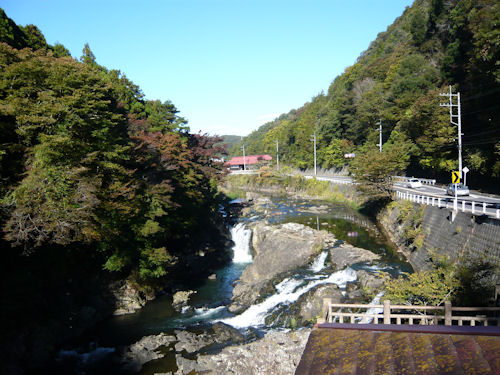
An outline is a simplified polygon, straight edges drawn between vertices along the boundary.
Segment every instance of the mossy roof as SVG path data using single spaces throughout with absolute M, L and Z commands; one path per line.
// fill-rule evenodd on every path
M 331 325 L 313 330 L 296 371 L 295 375 L 338 374 L 479 374 L 500 374 L 500 337 L 498 327 L 487 330 L 448 330 L 438 329 L 434 332 L 428 325 L 424 332 L 417 332 L 418 326 L 408 332 L 395 328 L 402 326 L 382 327 L 361 327 L 357 329 L 351 325 Z

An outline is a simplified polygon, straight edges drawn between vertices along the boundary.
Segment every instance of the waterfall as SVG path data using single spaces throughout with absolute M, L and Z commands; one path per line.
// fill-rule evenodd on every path
M 328 251 L 324 251 L 315 259 L 310 268 L 310 270 L 316 273 L 322 270 L 325 266 L 325 262 L 326 258 L 328 255 Z
M 251 230 L 246 228 L 244 223 L 240 223 L 231 229 L 231 233 L 232 239 L 234 243 L 233 250 L 234 253 L 233 260 L 234 263 L 248 263 L 252 261 L 252 257 L 250 253 L 250 249 L 249 245 L 251 236 Z
M 269 297 L 259 304 L 253 305 L 241 314 L 234 317 L 219 320 L 236 328 L 243 328 L 253 326 L 261 326 L 265 324 L 265 317 L 269 311 L 281 303 L 290 303 L 294 302 L 303 294 L 318 285 L 330 283 L 336 284 L 341 288 L 345 288 L 347 282 L 355 281 L 357 277 L 356 272 L 350 268 L 345 269 L 334 273 L 326 278 L 313 280 L 308 282 L 302 279 L 288 278 L 276 285 L 276 293 Z M 305 282 L 307 283 L 303 286 L 299 286 Z
M 379 292 L 373 299 L 370 303 L 372 305 L 376 305 L 380 304 L 380 299 L 384 294 L 384 292 Z M 383 312 L 383 308 L 370 308 L 365 312 L 368 314 L 380 314 Z M 367 323 L 368 324 L 372 323 L 373 322 L 373 318 L 368 318 Z

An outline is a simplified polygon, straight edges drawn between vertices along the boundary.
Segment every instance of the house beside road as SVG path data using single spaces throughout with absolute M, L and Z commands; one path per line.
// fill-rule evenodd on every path
M 225 163 L 226 167 L 231 170 L 241 170 L 245 169 L 249 170 L 251 169 L 253 170 L 258 169 L 264 165 L 268 164 L 272 161 L 272 157 L 267 154 L 262 155 L 249 155 L 244 157 L 240 156 L 231 158 L 228 162 Z

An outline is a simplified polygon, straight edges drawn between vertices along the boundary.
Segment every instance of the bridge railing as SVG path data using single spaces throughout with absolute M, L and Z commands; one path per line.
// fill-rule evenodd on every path
M 441 208 L 448 208 L 456 211 L 469 212 L 475 215 L 485 215 L 492 216 L 500 220 L 500 206 L 496 204 L 492 203 L 460 200 L 452 198 L 438 198 L 425 195 L 413 194 L 409 192 L 396 191 L 395 194 L 397 198 L 411 201 L 416 203 L 434 206 Z
M 399 305 L 392 305 L 389 300 L 383 301 L 383 304 L 374 305 L 354 304 L 339 304 L 331 303 L 331 298 L 323 298 L 323 317 L 317 319 L 317 323 L 337 323 L 365 324 L 369 323 L 374 324 L 393 324 L 400 325 L 405 324 L 412 325 L 416 324 L 425 325 L 456 325 L 461 326 L 466 325 L 473 326 L 480 325 L 484 326 L 493 325 L 500 326 L 500 307 L 453 307 L 450 301 L 445 301 L 443 306 Z

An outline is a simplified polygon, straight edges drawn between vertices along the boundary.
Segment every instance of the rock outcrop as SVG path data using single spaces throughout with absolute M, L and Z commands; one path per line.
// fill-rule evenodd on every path
M 252 243 L 255 254 L 253 263 L 245 268 L 233 291 L 233 302 L 228 309 L 233 312 L 241 312 L 261 296 L 261 292 L 266 289 L 270 281 L 278 275 L 306 264 L 323 249 L 333 245 L 335 239 L 333 235 L 323 231 L 316 231 L 301 224 L 289 223 L 276 226 L 271 226 L 264 223 L 258 223 L 253 229 Z
M 129 314 L 134 312 L 141 308 L 146 304 L 147 300 L 137 289 L 133 288 L 131 284 L 126 280 L 121 280 L 111 284 L 110 287 L 111 292 L 115 300 L 115 308 L 114 315 L 120 315 Z
M 324 284 L 318 286 L 315 288 L 308 291 L 299 298 L 297 302 L 298 307 L 297 322 L 298 325 L 304 325 L 308 323 L 315 323 L 318 317 L 322 316 L 323 306 L 323 298 L 331 298 L 332 303 L 344 303 L 344 297 L 338 286 L 334 284 Z
M 338 270 L 344 269 L 346 267 L 357 263 L 364 262 L 372 262 L 376 260 L 380 259 L 380 256 L 368 250 L 358 248 L 346 243 L 342 243 L 330 249 L 330 255 L 331 263 L 336 266 L 334 267 Z
M 162 346 L 168 346 L 177 340 L 175 336 L 162 333 L 162 334 L 146 336 L 137 342 L 129 346 L 122 359 L 122 367 L 128 372 L 135 373 L 141 370 L 143 364 L 150 361 L 161 358 L 165 355 L 158 350 Z
M 178 342 L 175 345 L 175 350 L 178 352 L 186 351 L 188 353 L 194 353 L 199 351 L 204 348 L 212 346 L 215 344 L 225 344 L 240 343 L 245 341 L 245 336 L 241 334 L 238 330 L 228 325 L 219 322 L 214 324 L 211 329 L 201 333 L 195 333 L 184 330 L 176 330 L 175 333 Z
M 186 291 L 177 291 L 175 294 L 174 292 L 172 306 L 176 311 L 181 311 L 183 307 L 189 306 L 188 305 L 189 299 L 191 295 L 196 293 L 197 292 L 192 290 L 188 290 Z
M 184 358 L 179 355 L 176 357 L 178 368 L 176 375 L 183 375 L 188 374 L 192 371 L 209 375 L 261 374 L 286 375 L 293 375 L 301 357 L 310 333 L 310 329 L 304 329 L 302 330 L 287 332 L 272 331 L 266 334 L 263 338 L 247 344 L 225 347 L 220 353 L 213 355 L 200 356 L 195 360 L 191 360 Z
M 329 267 L 333 270 L 341 270 L 348 266 L 362 262 L 373 262 L 381 257 L 367 250 L 358 248 L 351 245 L 335 239 L 334 235 L 325 231 L 319 231 L 300 224 L 290 223 L 272 226 L 261 222 L 253 227 L 252 243 L 254 252 L 254 261 L 245 269 L 237 282 L 233 291 L 232 304 L 228 307 L 231 312 L 238 313 L 249 307 L 272 290 L 272 282 L 277 276 L 306 265 L 324 249 L 329 249 Z

